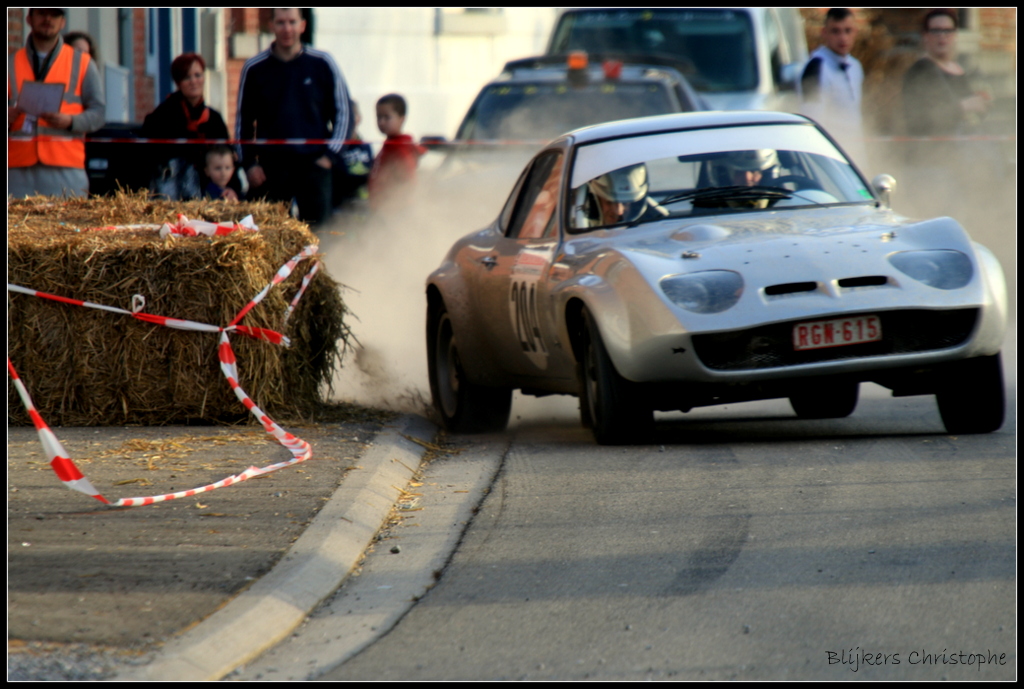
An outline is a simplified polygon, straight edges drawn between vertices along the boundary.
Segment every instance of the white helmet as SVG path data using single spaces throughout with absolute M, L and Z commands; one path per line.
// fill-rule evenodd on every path
M 779 164 L 779 158 L 777 152 L 772 149 L 754 149 L 752 150 L 736 151 L 725 154 L 715 161 L 713 169 L 714 180 L 717 185 L 724 186 L 732 185 L 734 173 L 740 172 L 757 171 L 762 172 L 764 180 L 774 179 L 777 175 Z
M 630 203 L 639 201 L 646 197 L 648 188 L 647 170 L 645 164 L 641 163 L 636 165 L 620 168 L 609 172 L 594 179 L 589 182 L 590 189 L 595 195 L 615 203 Z

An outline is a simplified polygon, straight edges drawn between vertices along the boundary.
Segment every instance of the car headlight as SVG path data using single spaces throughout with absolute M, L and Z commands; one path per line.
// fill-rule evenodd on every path
M 666 277 L 660 280 L 661 289 L 670 300 L 679 307 L 696 313 L 711 314 L 725 311 L 737 303 L 743 291 L 743 279 L 737 272 L 722 270 L 714 270 Z
M 961 252 L 953 250 L 924 250 L 894 253 L 888 257 L 889 262 L 896 268 L 910 277 L 931 287 L 946 290 L 959 289 L 968 284 L 973 276 L 973 268 L 970 258 Z

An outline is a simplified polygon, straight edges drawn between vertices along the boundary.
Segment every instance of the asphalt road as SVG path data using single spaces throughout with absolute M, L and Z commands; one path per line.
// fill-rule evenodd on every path
M 712 408 L 661 419 L 654 446 L 599 448 L 575 421 L 571 401 L 516 406 L 519 419 L 495 484 L 437 584 L 381 639 L 321 678 L 335 680 L 388 680 L 893 679 L 897 680 L 1012 679 L 1016 676 L 1015 360 L 1009 359 L 1009 420 L 997 434 L 957 437 L 945 435 L 932 397 L 891 398 L 885 389 L 864 385 L 859 409 L 847 420 L 801 421 L 780 401 Z M 383 578 L 362 582 L 367 588 L 390 585 Z M 399 536 L 411 545 L 418 536 L 412 528 Z

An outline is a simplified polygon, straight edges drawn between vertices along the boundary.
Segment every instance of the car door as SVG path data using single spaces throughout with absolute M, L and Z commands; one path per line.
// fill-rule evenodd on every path
M 520 189 L 504 232 L 479 259 L 487 272 L 486 288 L 477 295 L 481 317 L 488 319 L 487 330 L 492 349 L 499 357 L 508 372 L 519 377 L 543 377 L 548 366 L 552 342 L 552 326 L 546 280 L 558 242 L 558 211 L 565 155 L 560 149 L 543 153 L 535 159 Z

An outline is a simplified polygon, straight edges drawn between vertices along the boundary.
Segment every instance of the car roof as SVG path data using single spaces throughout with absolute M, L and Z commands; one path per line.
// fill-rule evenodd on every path
M 538 56 L 508 61 L 498 76 L 487 85 L 512 82 L 522 83 L 563 82 L 567 81 L 569 69 L 564 56 Z M 612 81 L 673 81 L 686 84 L 685 77 L 676 69 L 671 66 L 619 60 L 621 67 L 620 75 Z M 603 60 L 590 58 L 586 67 L 587 78 L 593 82 L 605 80 Z
M 589 55 L 586 71 L 588 85 L 594 85 L 602 83 L 657 83 L 675 89 L 683 109 L 696 111 L 709 109 L 707 103 L 677 68 L 675 62 L 637 54 L 624 54 L 619 56 Z M 569 80 L 568 55 L 542 55 L 513 60 L 506 63 L 501 73 L 482 88 L 482 93 L 492 86 L 506 84 L 540 84 L 565 83 Z M 605 75 L 605 62 L 617 62 L 621 67 L 619 75 L 609 80 Z
M 675 7 L 667 6 L 665 7 L 653 7 L 649 8 L 639 7 L 587 7 L 565 8 L 560 10 L 559 16 L 570 14 L 596 12 L 602 12 L 642 10 L 646 9 L 655 10 L 729 10 L 754 14 L 766 12 L 768 7 Z
M 585 143 L 601 140 L 627 137 L 657 132 L 684 129 L 719 128 L 724 127 L 771 124 L 802 124 L 813 125 L 812 121 L 802 116 L 789 113 L 766 111 L 706 111 L 663 115 L 625 120 L 588 126 L 566 134 L 564 138 L 571 138 L 577 143 Z

